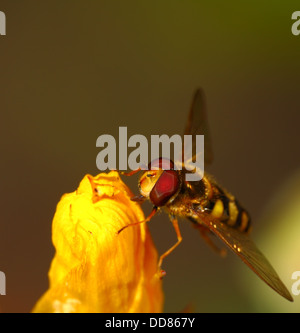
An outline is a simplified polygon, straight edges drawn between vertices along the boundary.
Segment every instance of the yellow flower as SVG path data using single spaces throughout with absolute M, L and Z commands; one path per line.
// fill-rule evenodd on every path
M 128 188 L 121 180 L 117 172 L 113 171 L 108 174 L 99 174 L 96 178 L 86 174 L 75 192 L 64 195 L 58 204 L 52 227 L 52 240 L 56 250 L 49 272 L 50 287 L 33 308 L 32 312 L 161 312 L 163 305 L 162 281 L 156 276 L 157 264 L 157 253 L 148 230 L 146 223 L 127 228 L 119 234 L 116 232 L 126 225 L 145 219 L 143 212 L 138 204 L 129 200 L 132 195 Z

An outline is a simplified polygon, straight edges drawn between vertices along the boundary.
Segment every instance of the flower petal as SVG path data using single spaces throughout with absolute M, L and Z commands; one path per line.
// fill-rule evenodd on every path
M 161 280 L 155 275 L 157 268 L 157 253 L 147 227 L 144 223 L 124 229 L 120 234 L 116 232 L 126 225 L 145 219 L 143 212 L 138 204 L 130 200 L 132 195 L 115 170 L 107 174 L 102 173 L 95 177 L 86 174 L 75 192 L 64 195 L 58 204 L 52 227 L 52 238 L 56 251 L 49 272 L 50 287 L 33 308 L 33 312 L 162 312 L 163 296 Z

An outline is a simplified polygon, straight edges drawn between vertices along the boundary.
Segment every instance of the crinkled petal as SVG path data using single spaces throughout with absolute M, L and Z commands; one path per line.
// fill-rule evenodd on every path
M 52 240 L 56 250 L 49 272 L 50 287 L 33 308 L 33 312 L 161 312 L 163 305 L 162 281 L 156 276 L 157 264 L 157 253 L 147 227 L 144 223 L 124 229 L 120 234 L 116 233 L 124 226 L 145 219 L 143 212 L 138 204 L 129 199 L 132 195 L 128 188 L 121 180 L 117 172 L 113 171 L 108 174 L 102 173 L 95 177 L 86 174 L 75 192 L 64 195 L 58 203 L 52 226 Z

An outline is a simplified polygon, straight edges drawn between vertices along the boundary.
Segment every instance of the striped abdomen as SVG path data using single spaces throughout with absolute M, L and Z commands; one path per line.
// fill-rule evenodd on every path
M 251 222 L 249 214 L 247 212 L 232 195 L 226 192 L 217 185 L 209 181 L 210 190 L 208 194 L 208 199 L 206 207 L 205 205 L 205 210 L 214 217 L 220 220 L 225 223 L 231 227 L 235 228 L 243 232 L 249 232 L 250 230 Z M 208 179 L 205 180 L 208 181 Z

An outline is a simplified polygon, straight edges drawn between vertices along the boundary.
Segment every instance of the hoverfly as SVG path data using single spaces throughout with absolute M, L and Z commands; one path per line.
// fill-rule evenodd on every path
M 150 221 L 153 216 L 162 208 L 168 213 L 177 235 L 177 241 L 173 246 L 160 256 L 158 266 L 161 278 L 165 273 L 161 267 L 164 258 L 168 256 L 181 242 L 182 238 L 178 224 L 177 217 L 184 217 L 191 221 L 211 247 L 223 254 L 223 252 L 217 248 L 210 237 L 213 233 L 222 241 L 236 254 L 266 283 L 278 293 L 290 301 L 294 301 L 289 292 L 269 262 L 256 246 L 249 236 L 251 226 L 250 217 L 248 213 L 233 196 L 219 185 L 212 176 L 205 172 L 201 180 L 190 182 L 186 181 L 184 176 L 187 171 L 184 167 L 177 170 L 176 163 L 164 158 L 159 158 L 149 163 L 148 170 L 144 171 L 139 180 L 139 187 L 140 195 L 131 199 L 140 203 L 148 199 L 153 205 L 152 212 L 145 220 L 123 227 L 118 233 L 129 226 Z M 197 133 L 204 135 L 205 163 L 210 163 L 212 159 L 212 153 L 210 137 L 207 121 L 203 92 L 199 88 L 194 94 L 184 134 L 191 134 L 193 138 L 193 147 L 183 149 L 195 148 L 194 139 Z M 142 169 L 138 169 L 125 174 L 131 176 Z

